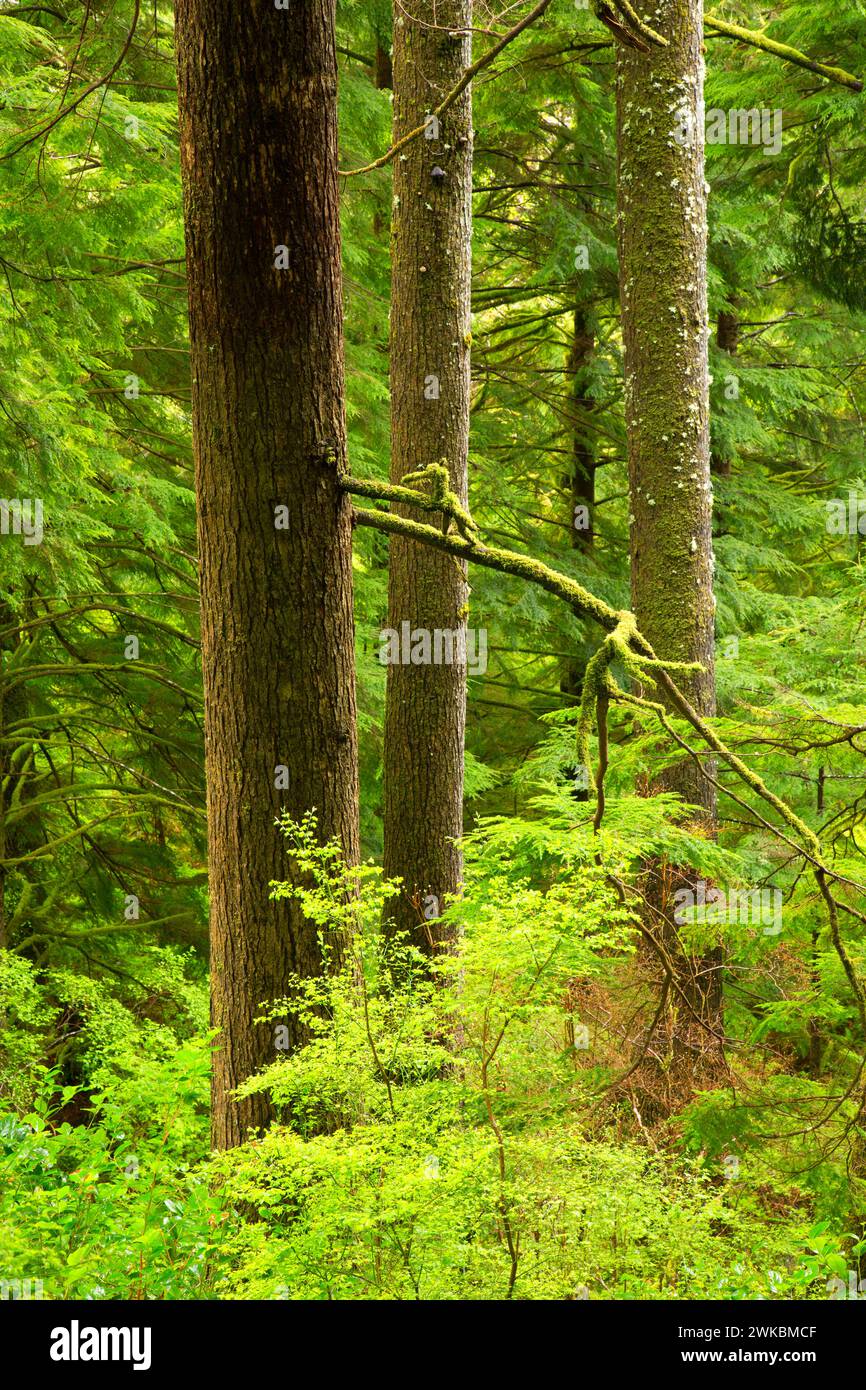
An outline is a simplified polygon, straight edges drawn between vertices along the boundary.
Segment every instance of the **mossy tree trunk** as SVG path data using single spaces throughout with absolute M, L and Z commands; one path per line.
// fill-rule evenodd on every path
M 704 174 L 702 0 L 660 0 L 650 22 L 669 42 L 646 53 L 626 46 L 617 50 L 618 234 L 631 507 L 630 530 L 632 601 L 640 630 L 662 659 L 701 663 L 703 672 L 682 676 L 680 684 L 700 714 L 714 713 L 714 612 L 707 356 L 706 187 Z M 721 957 L 718 950 L 698 959 L 680 951 L 671 906 L 672 892 L 684 882 L 681 870 L 657 864 L 652 871 L 651 901 L 657 909 L 683 992 L 700 1019 L 717 1026 L 721 1007 Z M 697 808 L 696 821 L 709 834 L 714 833 L 715 790 L 692 760 L 686 759 L 654 780 L 653 789 L 672 789 Z
M 269 901 L 269 883 L 290 876 L 275 818 L 283 807 L 296 817 L 315 807 L 322 837 L 339 836 L 350 860 L 357 856 L 357 763 L 353 649 L 350 503 L 336 481 L 345 460 L 334 21 L 333 0 L 294 0 L 285 11 L 267 0 L 215 7 L 202 0 L 176 0 L 177 54 L 189 296 L 204 678 L 210 869 L 212 1022 L 220 1031 L 213 1078 L 213 1141 L 219 1148 L 234 1145 L 271 1116 L 265 1096 L 232 1102 L 231 1089 L 276 1055 L 274 1025 L 256 1025 L 261 1003 L 283 994 L 290 971 L 313 976 L 323 968 L 315 930 L 293 905 Z M 289 1048 L 301 1039 L 289 1018 Z
M 443 117 L 429 121 L 425 136 L 410 143 L 394 163 L 393 196 L 391 321 L 391 481 L 398 484 L 405 475 L 446 458 L 452 488 L 466 504 L 469 426 L 472 145 L 472 104 L 468 88 Z M 454 841 L 462 834 L 466 664 L 423 664 L 391 663 L 388 668 L 384 756 L 384 867 L 387 875 L 403 878 L 403 892 L 389 904 L 388 913 L 422 950 L 434 950 L 444 931 L 431 923 L 446 897 L 459 889 L 463 859 Z M 395 7 L 393 61 L 395 140 L 421 125 L 471 62 L 471 0 L 445 0 L 436 7 L 434 24 L 416 19 L 400 5 Z M 430 632 L 458 633 L 466 629 L 468 589 L 464 563 L 395 537 L 390 546 L 388 627 L 399 634 L 403 624 Z

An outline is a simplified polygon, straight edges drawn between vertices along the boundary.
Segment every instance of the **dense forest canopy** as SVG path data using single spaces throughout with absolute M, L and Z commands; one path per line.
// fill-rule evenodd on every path
M 471 1 L 248 0 L 238 8 L 188 0 L 54 0 L 0 7 L 0 1275 L 3 1297 L 62 1299 L 815 1299 L 862 1297 L 866 1288 L 866 633 L 864 6 L 800 0 L 780 4 L 543 0 L 511 7 Z

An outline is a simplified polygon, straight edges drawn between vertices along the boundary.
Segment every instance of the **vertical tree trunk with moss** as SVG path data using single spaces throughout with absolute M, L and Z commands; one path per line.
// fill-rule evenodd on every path
M 425 136 L 412 142 L 394 164 L 392 243 L 391 351 L 391 481 L 398 484 L 405 474 L 446 459 L 453 489 L 466 503 L 469 425 L 472 130 L 471 96 L 468 89 L 442 118 L 429 120 Z M 386 874 L 403 879 L 403 892 L 389 904 L 388 913 L 421 949 L 432 950 L 443 932 L 429 923 L 446 896 L 459 889 L 463 860 L 453 841 L 462 831 L 466 664 L 423 664 L 391 663 L 388 668 L 384 763 L 384 866 Z M 393 62 L 395 140 L 424 122 L 471 61 L 471 0 L 445 0 L 423 22 L 399 6 L 395 7 Z M 464 563 L 395 537 L 390 546 L 388 627 L 399 634 L 405 622 L 411 629 L 458 634 L 466 628 L 468 590 Z
M 630 527 L 632 598 L 640 629 L 662 659 L 702 663 L 702 672 L 677 678 L 700 713 L 714 713 L 714 612 L 707 353 L 706 187 L 704 174 L 702 0 L 661 0 L 648 22 L 669 42 L 646 53 L 626 46 L 617 49 L 618 233 L 631 508 Z M 679 870 L 656 864 L 652 900 L 665 924 L 664 934 L 690 1005 L 707 1023 L 718 1023 L 721 1000 L 721 961 L 718 951 L 697 959 L 680 955 L 671 901 L 673 891 L 686 881 Z M 715 821 L 715 790 L 688 758 L 655 779 L 652 788 L 673 790 L 698 808 L 697 823 L 712 835 Z
M 314 976 L 322 967 L 315 929 L 290 904 L 269 901 L 269 883 L 288 876 L 281 835 L 273 823 L 282 807 L 297 817 L 315 807 L 322 836 L 339 836 L 350 859 L 357 855 L 357 766 L 353 650 L 350 503 L 336 485 L 345 450 L 333 0 L 295 0 L 284 10 L 265 0 L 215 7 L 202 0 L 176 0 L 177 55 L 189 297 L 200 568 L 210 864 L 212 1023 L 220 1032 L 213 1079 L 213 1140 L 218 1147 L 235 1145 L 271 1115 L 264 1096 L 233 1103 L 231 1089 L 276 1056 L 273 1025 L 255 1025 L 261 1003 L 283 993 L 290 971 Z M 290 1021 L 289 1047 L 300 1040 Z

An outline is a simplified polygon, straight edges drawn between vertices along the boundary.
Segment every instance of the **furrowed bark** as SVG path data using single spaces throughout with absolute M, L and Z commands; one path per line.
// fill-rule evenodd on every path
M 323 969 L 315 930 L 293 903 L 269 901 L 269 883 L 292 876 L 275 819 L 283 807 L 296 817 L 315 807 L 321 837 L 339 836 L 350 862 L 357 857 L 357 761 L 354 690 L 350 504 L 336 481 L 345 463 L 340 245 L 337 176 L 336 71 L 333 0 L 294 0 L 286 11 L 265 0 L 215 7 L 202 0 L 176 0 L 176 33 L 188 275 L 199 544 L 210 861 L 212 1022 L 220 1030 L 213 1077 L 213 1144 L 233 1146 L 271 1117 L 266 1096 L 233 1102 L 231 1089 L 275 1056 L 273 1025 L 255 1025 L 261 1004 L 283 994 L 290 971 L 313 976 Z M 290 1047 L 304 1039 L 290 1018 Z
M 466 505 L 469 430 L 472 129 L 471 95 L 468 87 L 441 117 L 432 118 L 426 136 L 409 144 L 394 164 L 392 242 L 391 339 L 391 482 L 445 460 L 452 489 Z M 462 835 L 464 742 L 467 667 L 461 662 L 389 663 L 384 744 L 384 872 L 403 881 L 402 892 L 387 904 L 388 917 L 422 949 L 433 950 L 445 931 L 433 922 L 446 897 L 459 891 L 463 860 L 455 841 Z M 436 7 L 436 27 L 413 19 L 401 5 L 394 10 L 394 144 L 424 121 L 471 63 L 471 0 L 447 0 Z M 402 658 L 408 654 L 402 634 L 420 631 L 444 634 L 439 656 L 454 656 L 451 634 L 465 635 L 468 595 L 465 563 L 395 537 L 390 544 L 388 627 L 400 641 Z
M 669 44 L 648 54 L 620 46 L 617 51 L 618 237 L 631 507 L 630 528 L 632 603 L 639 629 L 661 659 L 700 663 L 703 670 L 681 676 L 681 688 L 701 716 L 715 712 L 712 511 L 708 409 L 706 239 L 706 187 L 704 175 L 702 0 L 660 0 L 652 21 Z M 674 866 L 655 865 L 650 872 L 652 902 L 666 925 L 667 946 L 683 973 L 683 986 L 698 1014 L 717 1026 L 721 1007 L 721 954 L 717 951 L 696 959 L 680 952 L 671 901 L 674 890 L 689 883 Z M 698 824 L 713 835 L 716 809 L 715 788 L 691 759 L 654 778 L 651 789 L 671 789 L 698 808 Z

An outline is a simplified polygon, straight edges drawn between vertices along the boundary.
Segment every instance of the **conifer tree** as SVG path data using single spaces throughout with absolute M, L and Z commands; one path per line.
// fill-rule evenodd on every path
M 256 1022 L 261 1006 L 282 994 L 291 971 L 315 976 L 323 967 L 316 928 L 292 905 L 269 901 L 270 884 L 287 874 L 276 817 L 283 807 L 296 817 L 315 809 L 322 837 L 338 836 L 350 863 L 357 857 L 357 758 L 354 696 L 350 509 L 336 482 L 345 465 L 334 16 L 331 0 L 312 0 L 282 10 L 265 0 L 215 12 L 201 0 L 178 0 L 177 29 L 181 154 L 184 180 L 199 537 L 208 801 L 213 1026 L 220 1031 L 213 1081 L 213 1140 L 219 1148 L 237 1144 L 271 1113 L 262 1095 L 236 1104 L 230 1092 L 274 1053 L 274 1029 Z M 288 1049 L 298 1042 L 297 1022 L 286 1024 Z
M 395 6 L 393 70 L 395 142 L 426 122 L 424 137 L 411 142 L 395 162 L 393 183 L 390 383 L 391 391 L 391 483 L 441 462 L 447 468 L 451 487 L 465 505 L 468 493 L 472 159 L 472 108 L 470 88 L 439 118 L 434 109 L 468 68 L 471 54 L 471 0 L 448 0 L 436 7 L 435 24 Z M 402 893 L 388 903 L 387 913 L 423 950 L 431 950 L 443 932 L 433 920 L 462 882 L 462 858 L 457 842 L 463 830 L 463 768 L 467 670 L 465 648 L 468 590 L 464 564 L 394 538 L 389 549 L 388 626 L 393 633 L 426 632 L 430 651 L 418 650 L 419 661 L 393 661 L 388 667 L 384 744 L 384 866 L 387 877 L 402 879 Z
M 707 346 L 707 244 L 703 114 L 702 0 L 662 0 L 652 19 L 658 38 L 617 47 L 618 225 L 626 416 L 629 450 L 631 588 L 637 623 L 659 658 L 699 668 L 682 674 L 682 684 L 699 713 L 715 712 L 713 568 Z M 678 944 L 672 900 L 676 874 L 657 864 L 650 902 L 657 911 L 667 946 L 679 963 L 689 1008 L 704 1022 L 718 1024 L 721 1002 L 720 955 L 716 952 L 692 962 Z M 713 834 L 716 804 L 714 787 L 697 764 L 686 758 L 653 780 L 656 787 L 675 791 L 697 811 L 708 833 Z

